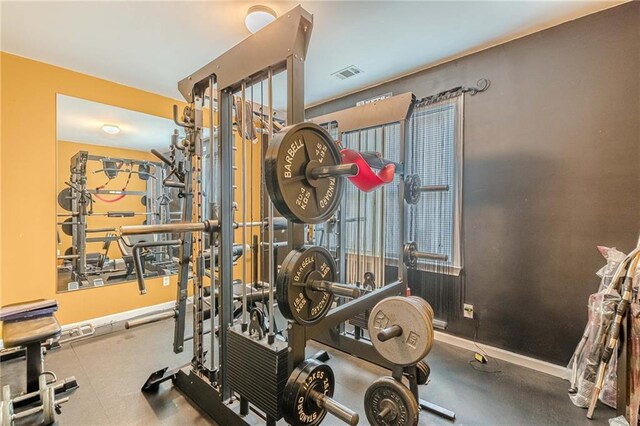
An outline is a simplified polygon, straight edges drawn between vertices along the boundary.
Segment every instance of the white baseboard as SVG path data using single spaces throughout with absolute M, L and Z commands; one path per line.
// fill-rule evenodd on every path
M 495 358 L 538 371 L 557 377 L 564 379 L 569 378 L 569 370 L 565 367 L 515 353 L 502 349 L 478 343 L 477 345 L 490 357 Z M 443 342 L 448 344 L 475 352 L 478 350 L 475 342 L 443 332 L 435 331 L 435 340 Z
M 118 313 L 74 323 L 67 324 L 62 326 L 63 331 L 89 323 L 90 323 L 96 328 L 104 326 L 112 325 L 118 322 L 126 321 L 136 317 L 154 312 L 172 309 L 175 305 L 175 300 L 163 303 L 149 306 Z

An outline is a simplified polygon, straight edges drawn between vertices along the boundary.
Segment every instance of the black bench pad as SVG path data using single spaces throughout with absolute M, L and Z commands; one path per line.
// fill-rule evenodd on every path
M 44 342 L 45 340 L 59 336 L 61 331 L 61 327 L 55 317 L 53 315 L 24 320 L 10 321 L 3 322 L 3 342 L 5 348 L 25 346 L 31 343 L 40 342 Z

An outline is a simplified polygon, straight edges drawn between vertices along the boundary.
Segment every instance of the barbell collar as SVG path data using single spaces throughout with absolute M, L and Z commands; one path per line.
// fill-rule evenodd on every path
M 321 408 L 325 410 L 344 422 L 353 426 L 357 425 L 359 421 L 359 415 L 349 408 L 341 404 L 332 398 L 322 393 L 312 389 L 309 393 L 310 398 Z
M 349 164 L 342 164 L 331 166 L 319 166 L 312 169 L 310 173 L 312 178 L 317 179 L 332 177 L 345 176 L 356 176 L 359 172 L 359 168 L 357 164 L 353 163 Z
M 393 338 L 401 336 L 403 334 L 403 330 L 401 326 L 397 325 L 392 325 L 392 326 L 384 329 L 379 332 L 377 336 L 378 340 L 382 342 L 388 341 L 389 340 Z
M 351 298 L 358 298 L 361 294 L 360 290 L 357 286 L 353 285 L 338 283 L 322 280 L 312 280 L 307 282 L 307 286 L 311 287 L 312 289 L 331 293 L 336 296 L 339 296 Z

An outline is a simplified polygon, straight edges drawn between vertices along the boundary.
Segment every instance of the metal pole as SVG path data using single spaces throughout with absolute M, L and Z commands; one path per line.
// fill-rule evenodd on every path
M 219 217 L 220 229 L 219 276 L 220 283 L 219 288 L 220 301 L 219 316 L 219 357 L 220 363 L 219 378 L 222 400 L 228 400 L 231 396 L 231 390 L 228 378 L 227 353 L 227 332 L 232 323 L 233 303 L 233 260 L 232 256 L 233 248 L 233 172 L 232 165 L 234 157 L 232 123 L 232 93 L 223 88 L 218 88 L 219 168 L 220 189 L 219 200 L 220 213 Z
M 273 204 L 272 200 L 269 200 L 268 207 L 268 224 L 269 230 L 268 235 L 269 241 L 269 308 L 268 313 L 269 327 L 268 342 L 272 344 L 275 338 L 273 320 L 275 277 L 274 235 L 273 218 Z M 268 71 L 268 88 L 269 138 L 269 142 L 271 143 L 273 136 L 273 88 L 272 84 L 273 74 L 271 68 Z
M 243 81 L 241 85 L 241 99 L 242 105 L 239 111 L 235 113 L 240 115 L 240 127 L 242 151 L 242 201 L 243 205 L 242 218 L 242 244 L 245 249 L 247 245 L 247 196 L 247 151 L 246 136 L 249 117 L 245 117 L 246 107 L 246 83 Z M 243 331 L 247 324 L 246 318 L 247 316 L 247 291 L 246 287 L 247 281 L 247 262 L 248 256 L 245 254 L 242 258 L 242 323 Z
M 214 153 L 217 152 L 217 145 L 214 139 L 215 132 L 214 131 L 215 127 L 214 110 L 215 103 L 214 94 L 215 80 L 214 76 L 210 76 L 209 79 L 209 183 L 209 187 L 208 201 L 210 204 L 210 209 L 212 216 L 208 219 L 212 220 L 215 213 L 213 206 L 215 198 L 214 190 L 215 186 L 215 174 L 216 166 Z M 216 275 L 215 270 L 216 264 L 215 259 L 215 239 L 213 233 L 209 233 L 210 267 L 210 292 L 211 296 L 210 311 L 210 330 L 215 330 L 216 323 L 215 312 L 217 304 L 217 298 L 215 289 L 216 281 Z M 218 367 L 218 357 L 216 345 L 217 340 L 213 332 L 210 341 L 210 350 L 212 355 L 211 367 L 214 372 Z

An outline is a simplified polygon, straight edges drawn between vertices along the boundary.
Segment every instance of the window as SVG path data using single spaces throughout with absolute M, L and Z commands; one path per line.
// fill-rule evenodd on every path
M 418 175 L 423 185 L 449 185 L 449 191 L 423 192 L 417 204 L 408 207 L 408 240 L 416 242 L 419 251 L 447 255 L 448 261 L 440 261 L 420 259 L 418 263 L 418 269 L 428 271 L 458 275 L 462 267 L 461 237 L 462 176 L 463 141 L 463 94 L 450 99 L 425 105 L 417 104 L 411 120 L 411 143 L 407 148 L 406 157 L 409 173 Z

